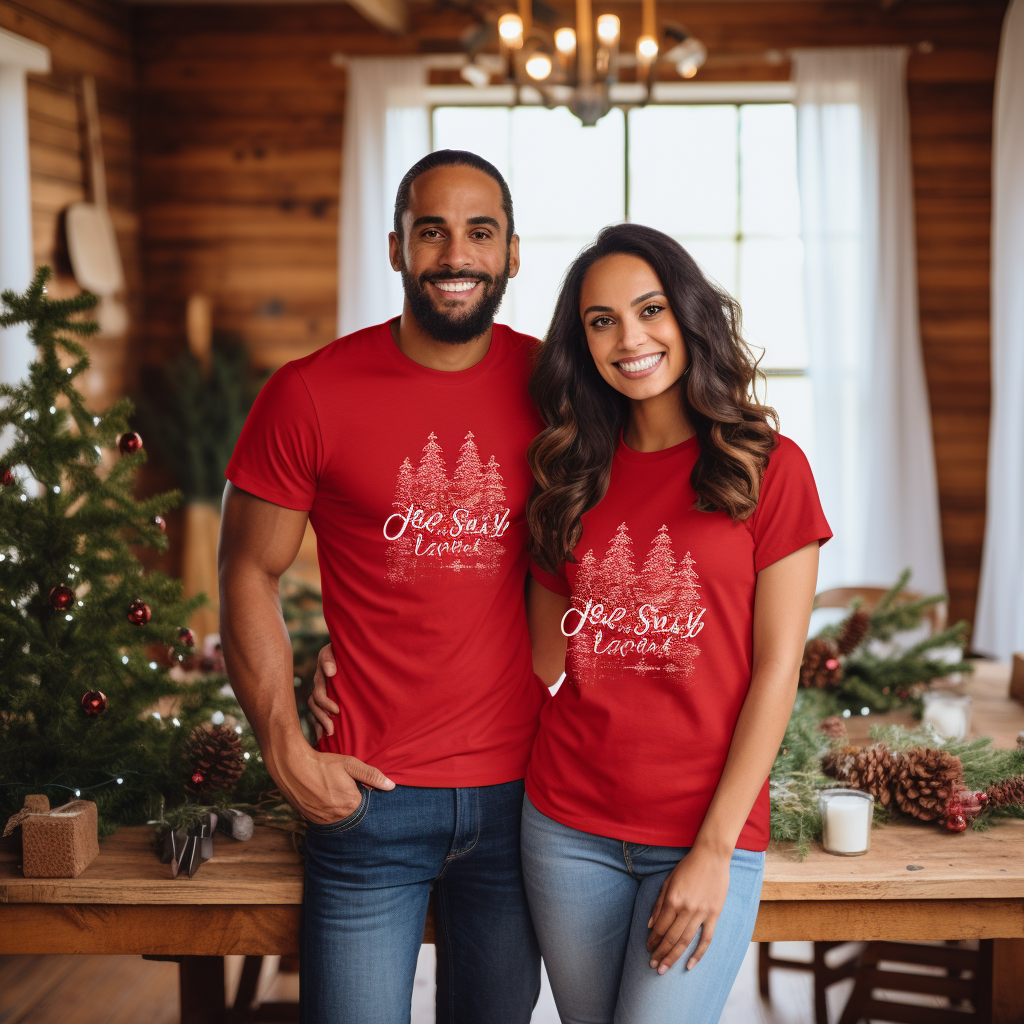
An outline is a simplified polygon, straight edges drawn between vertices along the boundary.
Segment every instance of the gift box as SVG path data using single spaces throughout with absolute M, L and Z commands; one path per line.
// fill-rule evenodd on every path
M 73 878 L 80 874 L 98 854 L 98 823 L 96 803 L 84 800 L 75 800 L 48 811 L 30 813 L 21 821 L 22 835 L 23 870 L 25 877 Z

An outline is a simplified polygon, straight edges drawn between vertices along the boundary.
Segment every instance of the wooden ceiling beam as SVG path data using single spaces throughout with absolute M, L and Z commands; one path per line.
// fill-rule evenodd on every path
M 349 0 L 350 5 L 364 15 L 367 19 L 380 28 L 393 33 L 404 33 L 408 26 L 408 10 L 405 0 Z

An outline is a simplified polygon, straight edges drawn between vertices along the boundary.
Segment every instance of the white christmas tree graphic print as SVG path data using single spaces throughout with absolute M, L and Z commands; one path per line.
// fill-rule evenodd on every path
M 488 576 L 497 574 L 505 548 L 501 539 L 511 522 L 500 466 L 493 455 L 483 464 L 471 430 L 466 432 L 451 480 L 448 475 L 443 451 L 434 432 L 430 432 L 415 470 L 408 456 L 400 466 L 397 477 L 393 513 L 386 520 L 382 531 L 389 544 L 387 554 L 387 577 L 392 586 L 442 572 L 461 573 L 469 571 Z
M 653 538 L 640 573 L 636 572 L 632 540 L 625 522 L 617 528 L 604 558 L 599 561 L 591 549 L 580 559 L 573 586 L 573 605 L 563 620 L 563 631 L 569 639 L 568 656 L 571 678 L 582 684 L 629 671 L 644 675 L 658 671 L 680 682 L 690 675 L 700 651 L 694 639 L 703 630 L 705 610 L 701 604 L 699 577 L 689 551 L 677 560 L 668 529 L 664 524 Z

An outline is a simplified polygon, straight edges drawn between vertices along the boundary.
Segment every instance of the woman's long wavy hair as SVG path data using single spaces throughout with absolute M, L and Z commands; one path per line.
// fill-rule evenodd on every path
M 733 520 L 742 521 L 753 513 L 778 426 L 776 411 L 757 402 L 753 385 L 761 376 L 755 357 L 741 336 L 741 310 L 733 298 L 710 282 L 684 248 L 668 235 L 641 225 L 623 224 L 605 228 L 591 245 L 580 254 L 566 272 L 550 326 L 530 384 L 530 392 L 547 426 L 529 446 L 528 456 L 537 484 L 528 505 L 532 555 L 549 572 L 574 559 L 572 552 L 582 534 L 581 516 L 601 500 L 608 487 L 613 457 L 629 415 L 629 401 L 601 378 L 589 350 L 579 306 L 584 279 L 596 262 L 612 254 L 628 254 L 644 260 L 657 275 L 680 329 L 688 352 L 688 367 L 676 385 L 686 414 L 699 439 L 700 452 L 690 477 L 699 511 L 725 511 Z

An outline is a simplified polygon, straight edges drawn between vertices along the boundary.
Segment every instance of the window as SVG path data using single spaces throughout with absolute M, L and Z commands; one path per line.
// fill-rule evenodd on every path
M 701 105 L 655 105 L 627 110 L 614 109 L 593 128 L 584 128 L 566 108 L 438 106 L 433 111 L 433 148 L 471 149 L 495 164 L 507 178 L 514 197 L 523 264 L 519 276 L 511 282 L 500 316 L 514 328 L 541 337 L 545 333 L 564 271 L 574 256 L 605 225 L 625 220 L 652 225 L 680 240 L 707 273 L 742 303 L 747 340 L 765 352 L 760 366 L 768 374 L 767 401 L 778 409 L 783 431 L 813 455 L 812 398 L 803 307 L 802 249 L 797 188 L 795 108 L 789 103 L 717 104 Z

